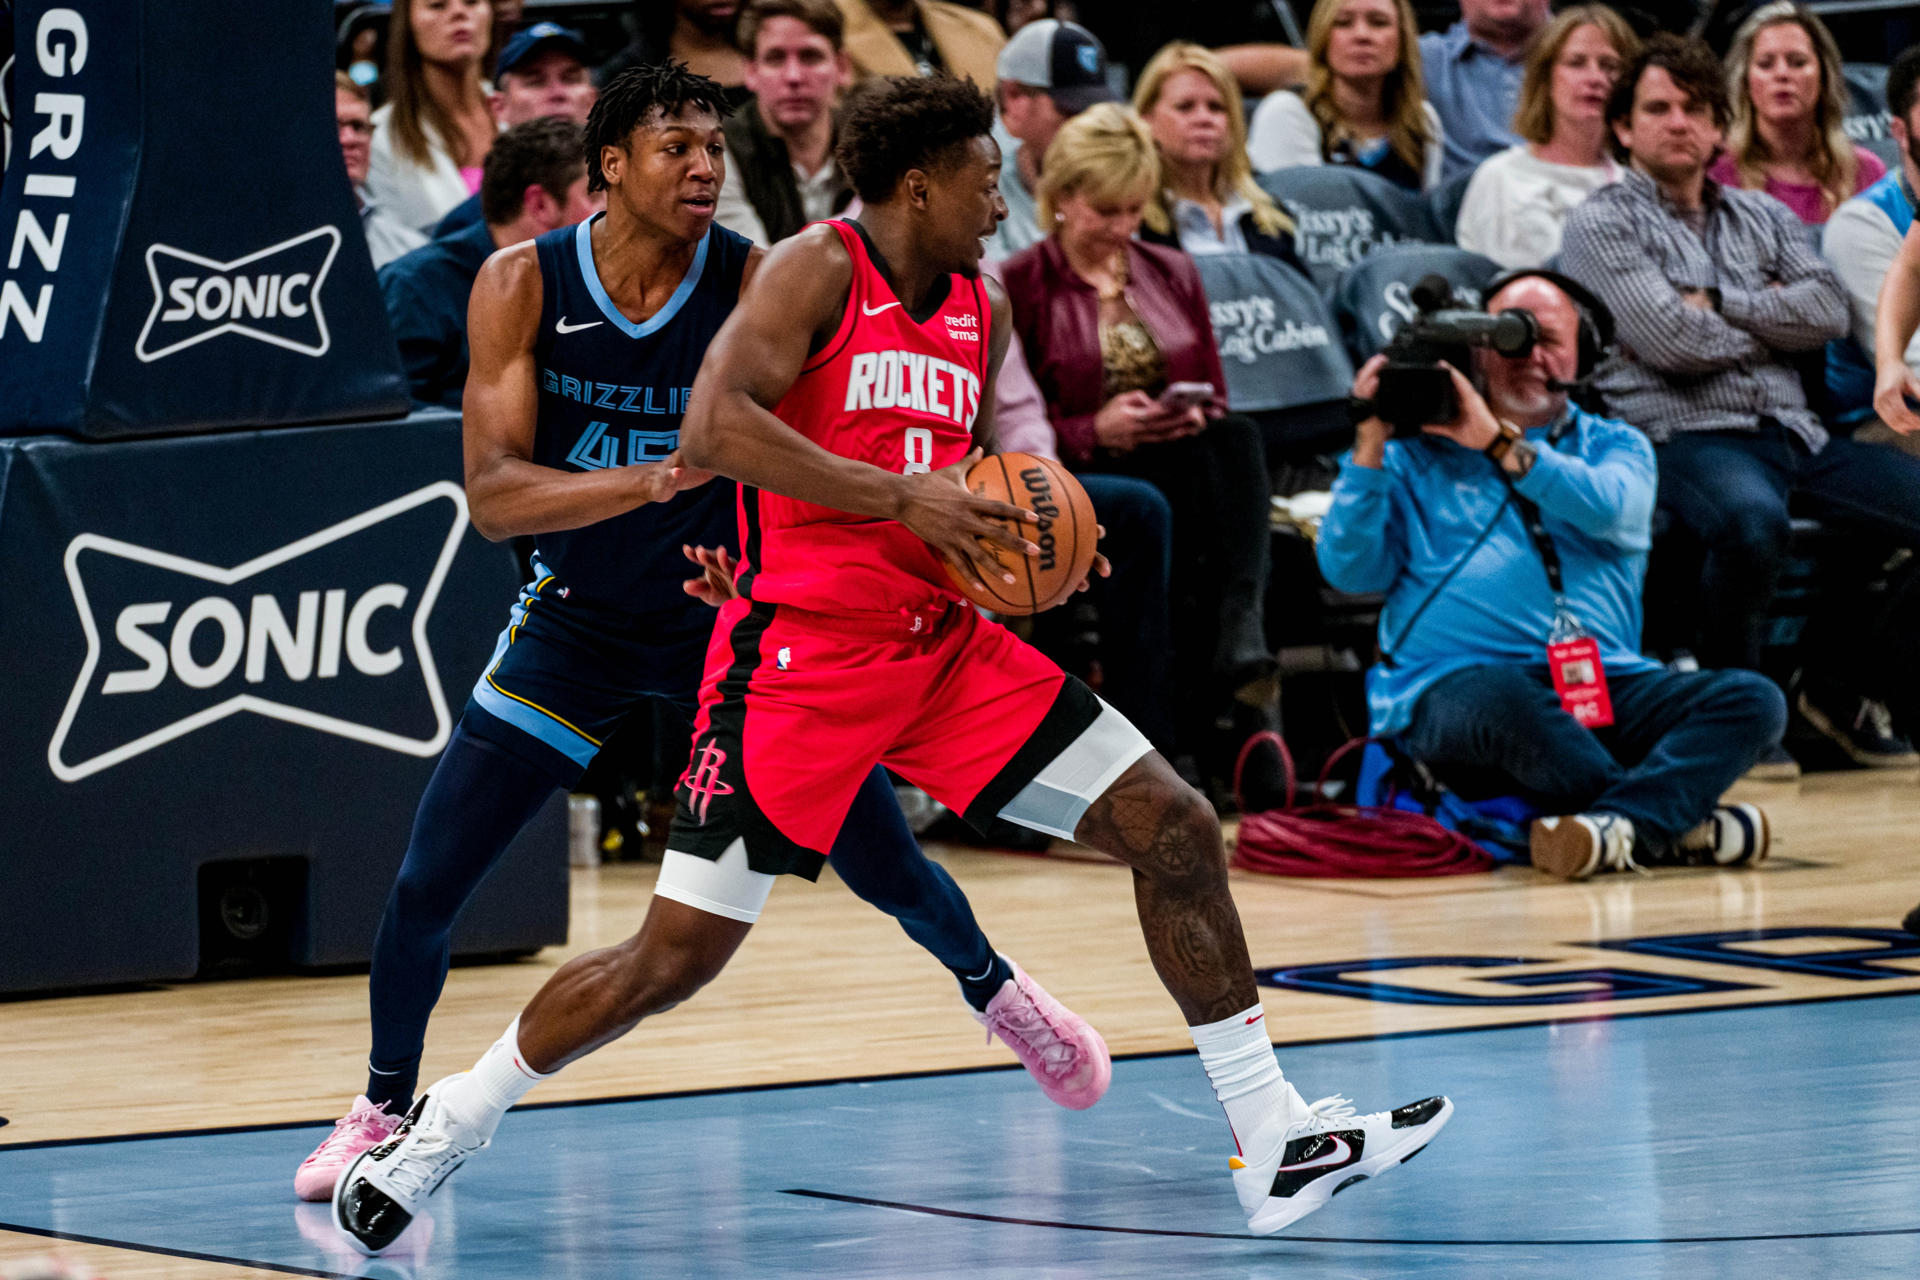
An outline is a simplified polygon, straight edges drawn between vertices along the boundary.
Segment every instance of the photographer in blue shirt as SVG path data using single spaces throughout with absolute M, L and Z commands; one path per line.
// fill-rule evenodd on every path
M 1485 394 L 1449 366 L 1457 414 L 1400 436 L 1372 408 L 1388 358 L 1379 355 L 1361 368 L 1352 391 L 1363 417 L 1316 544 L 1327 582 L 1342 591 L 1386 593 L 1378 637 L 1383 658 L 1368 678 L 1372 733 L 1398 736 L 1407 752 L 1463 794 L 1520 794 L 1546 813 L 1530 830 L 1533 865 L 1569 879 L 1639 865 L 1681 862 L 1738 865 L 1762 861 L 1770 842 L 1766 816 L 1752 804 L 1717 807 L 1720 796 L 1784 731 L 1785 701 L 1770 681 L 1746 671 L 1672 672 L 1640 654 L 1641 598 L 1656 490 L 1654 451 L 1642 431 L 1572 406 L 1567 396 L 1592 369 L 1611 338 L 1611 318 L 1587 290 L 1548 271 L 1519 271 L 1496 280 L 1487 295 L 1487 312 L 1529 311 L 1537 329 L 1531 350 L 1511 358 L 1476 348 L 1473 363 Z M 1564 702 L 1554 676 L 1569 685 Z

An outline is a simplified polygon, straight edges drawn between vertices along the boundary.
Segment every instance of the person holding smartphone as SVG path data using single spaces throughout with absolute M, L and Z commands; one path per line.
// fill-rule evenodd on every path
M 1174 730 L 1182 752 L 1225 778 L 1241 737 L 1270 723 L 1272 659 L 1263 624 L 1269 562 L 1269 486 L 1262 440 L 1252 420 L 1227 412 L 1222 369 L 1199 274 L 1186 253 L 1135 240 L 1146 206 L 1161 190 L 1160 162 L 1152 134 L 1135 115 L 1112 103 L 1094 106 L 1065 124 L 1048 149 L 1036 196 L 1049 238 L 1006 261 L 1003 278 L 1014 305 L 1015 326 L 1055 428 L 1062 460 L 1076 470 L 1136 476 L 1154 484 L 1166 497 L 1173 514 L 1173 563 L 1182 568 L 1173 590 Z M 1277 757 L 1270 776 L 1251 776 L 1246 789 L 1250 805 L 1266 806 L 1279 784 Z M 1212 725 L 1223 718 L 1235 726 L 1229 740 L 1218 740 Z

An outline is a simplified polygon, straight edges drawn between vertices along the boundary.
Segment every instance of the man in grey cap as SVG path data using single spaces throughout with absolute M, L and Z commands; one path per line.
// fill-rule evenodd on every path
M 1009 212 L 992 242 L 991 255 L 1004 259 L 1044 239 L 1046 231 L 1038 225 L 1035 192 L 1045 151 L 1066 120 L 1097 103 L 1120 100 L 1108 82 L 1106 52 L 1095 35 L 1075 23 L 1044 19 L 1022 26 L 1001 50 L 996 63 L 998 103 L 1002 126 L 1019 144 L 1003 154 L 1000 188 Z
M 493 92 L 489 96 L 489 108 L 502 130 L 537 119 L 559 116 L 583 127 L 598 94 L 589 69 L 595 56 L 580 32 L 546 20 L 520 30 L 505 43 L 495 64 Z M 463 232 L 483 220 L 478 192 L 449 211 L 434 229 L 433 238 L 439 239 Z

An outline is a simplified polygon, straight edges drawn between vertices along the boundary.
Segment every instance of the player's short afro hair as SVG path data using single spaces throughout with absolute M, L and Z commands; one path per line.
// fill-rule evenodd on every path
M 994 111 L 992 100 L 970 81 L 939 75 L 925 77 L 887 77 L 856 90 L 842 123 L 835 157 L 863 203 L 879 203 L 889 198 L 908 170 L 930 170 L 952 159 L 954 150 L 975 138 L 991 133 Z
M 638 65 L 616 75 L 601 91 L 587 118 L 584 140 L 589 192 L 605 190 L 608 185 L 600 163 L 601 150 L 607 146 L 624 146 L 635 128 L 650 121 L 656 112 L 669 118 L 690 107 L 710 113 L 723 121 L 731 111 L 721 87 L 709 78 L 691 71 L 683 62 L 668 62 Z

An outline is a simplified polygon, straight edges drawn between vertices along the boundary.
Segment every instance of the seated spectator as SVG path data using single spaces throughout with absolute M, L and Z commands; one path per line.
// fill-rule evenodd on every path
M 1725 151 L 1708 172 L 1719 184 L 1764 191 L 1788 206 L 1806 225 L 1821 225 L 1841 203 L 1885 176 L 1885 164 L 1872 153 L 1853 144 L 1841 126 L 1850 101 L 1838 49 L 1824 22 L 1800 5 L 1784 0 L 1758 9 L 1740 26 L 1726 60 L 1731 112 Z
M 372 127 L 366 91 L 343 72 L 336 71 L 336 120 L 345 166 L 361 218 L 361 225 L 375 269 L 426 243 L 427 236 L 394 218 L 370 199 L 365 188 L 370 155 Z
M 1001 123 L 1017 145 L 1003 149 L 1000 191 L 1009 212 L 992 239 L 992 254 L 1003 259 L 1041 242 L 1047 234 L 1035 211 L 1043 156 L 1065 121 L 1095 104 L 1120 100 L 1108 82 L 1105 51 L 1095 36 L 1077 24 L 1047 19 L 1027 24 L 999 51 L 996 94 Z
M 1448 180 L 1521 141 L 1510 128 L 1529 50 L 1549 20 L 1549 0 L 1460 0 L 1461 18 L 1443 32 L 1429 32 L 1419 38 L 1426 93 L 1443 126 L 1445 150 L 1441 180 Z
M 1596 190 L 1617 180 L 1621 170 L 1612 157 L 1605 110 L 1613 83 L 1626 61 L 1638 52 L 1639 41 L 1625 21 L 1606 5 L 1586 4 L 1563 10 L 1553 19 L 1528 57 L 1513 127 L 1524 141 L 1480 163 L 1469 182 L 1457 220 L 1455 239 L 1459 246 L 1485 255 L 1507 269 L 1542 265 L 1558 253 L 1567 214 Z
M 1304 89 L 1270 94 L 1254 112 L 1249 149 L 1253 164 L 1262 171 L 1301 165 L 1357 164 L 1417 193 L 1440 182 L 1444 139 L 1441 121 L 1426 100 L 1421 64 L 1417 55 L 1415 18 L 1409 0 L 1318 0 L 1307 31 L 1309 68 Z
M 1135 89 L 1134 108 L 1152 131 L 1158 151 L 1163 188 L 1145 210 L 1143 239 L 1177 247 L 1191 253 L 1263 253 L 1299 266 L 1293 245 L 1293 222 L 1254 180 L 1246 146 L 1243 109 L 1236 82 L 1218 58 L 1198 45 L 1178 41 L 1164 48 L 1144 67 Z
M 1169 707 L 1170 613 L 1168 602 L 1172 517 L 1166 497 L 1150 482 L 1130 476 L 1083 472 L 1078 476 L 1105 530 L 1099 545 L 1111 564 L 1111 576 L 1093 581 L 1091 592 L 1100 617 L 1101 694 L 1137 726 L 1171 760 L 1176 750 Z M 1029 369 L 1017 334 L 1013 334 L 995 384 L 994 427 L 1001 449 L 1059 460 L 1058 444 L 1044 398 Z M 1036 622 L 1035 644 L 1049 650 L 1049 628 L 1045 620 Z M 998 277 L 999 264 L 983 261 L 982 270 Z
M 1752 864 L 1769 852 L 1766 817 L 1751 804 L 1716 808 L 1720 796 L 1783 733 L 1785 701 L 1769 681 L 1750 672 L 1670 672 L 1639 652 L 1641 597 L 1657 485 L 1653 449 L 1636 428 L 1580 410 L 1555 386 L 1576 380 L 1585 324 L 1597 338 L 1608 328 L 1585 290 L 1531 271 L 1496 283 L 1486 308 L 1530 310 L 1540 327 L 1532 353 L 1517 358 L 1474 352 L 1485 395 L 1452 370 L 1458 413 L 1400 440 L 1377 415 L 1360 423 L 1315 546 L 1327 582 L 1344 591 L 1387 593 L 1378 631 L 1383 660 L 1369 678 L 1371 733 L 1400 736 L 1409 753 L 1462 793 L 1519 794 L 1547 813 L 1529 832 L 1534 867 L 1565 878 L 1658 863 Z M 1576 634 L 1592 637 L 1611 705 L 1610 723 L 1579 718 L 1557 691 L 1548 646 Z M 1352 394 L 1363 403 L 1375 398 L 1385 357 L 1375 355 L 1359 371 Z M 1556 590 L 1542 570 L 1550 555 L 1563 579 Z
M 995 58 L 1008 39 L 997 22 L 974 6 L 937 0 L 837 0 L 846 22 L 845 45 L 857 80 L 872 76 L 932 75 L 941 71 L 990 89 L 994 81 Z
M 1768 612 L 1790 541 L 1789 503 L 1833 526 L 1887 536 L 1900 546 L 1920 546 L 1920 459 L 1830 435 L 1808 405 L 1792 359 L 1847 331 L 1847 293 L 1787 207 L 1767 195 L 1715 184 L 1705 176 L 1729 116 L 1725 76 L 1705 43 L 1658 34 L 1626 68 L 1609 101 L 1608 120 L 1630 170 L 1569 215 L 1561 254 L 1564 270 L 1603 298 L 1618 322 L 1619 347 L 1593 381 L 1614 413 L 1644 430 L 1656 446 L 1661 507 L 1706 550 L 1698 657 L 1708 666 L 1758 669 L 1768 628 Z M 1888 675 L 1862 659 L 1862 637 L 1830 608 L 1810 619 L 1803 641 L 1806 671 L 1794 692 L 1796 709 L 1862 765 L 1902 766 L 1920 761 L 1871 696 Z M 1783 752 L 1763 762 L 1772 777 L 1792 771 L 1792 759 Z
M 671 60 L 686 63 L 690 69 L 715 81 L 725 90 L 728 104 L 736 109 L 745 99 L 745 59 L 735 39 L 740 0 L 643 0 L 635 5 L 639 28 L 632 42 L 602 64 L 597 73 L 602 86 L 632 67 Z
M 535 119 L 553 117 L 568 119 L 583 127 L 598 95 L 589 70 L 593 53 L 579 32 L 543 21 L 509 37 L 496 63 L 494 89 L 488 96 L 489 107 L 502 130 Z M 477 192 L 448 212 L 433 229 L 434 238 L 450 235 L 482 221 L 479 196 Z
M 1101 104 L 1068 121 L 1048 149 L 1039 190 L 1041 221 L 1056 229 L 1049 238 L 1006 262 L 1003 277 L 1014 308 L 1015 325 L 1067 463 L 1077 471 L 1136 476 L 1158 486 L 1172 507 L 1175 560 L 1186 570 L 1174 618 L 1176 734 L 1189 754 L 1203 755 L 1215 718 L 1231 714 L 1241 735 L 1271 723 L 1263 707 L 1274 660 L 1264 632 L 1265 587 L 1269 568 L 1268 481 L 1260 434 L 1250 419 L 1223 413 L 1224 376 L 1199 275 L 1187 255 L 1133 238 L 1145 208 L 1160 188 L 1156 148 L 1144 124 L 1117 104 Z M 1212 388 L 1212 397 L 1185 397 L 1178 383 Z M 1211 761 L 1224 776 L 1230 757 Z
M 1877 311 L 1875 343 L 1876 382 L 1874 396 L 1874 409 L 1883 423 L 1904 436 L 1920 432 L 1920 376 L 1903 358 L 1920 329 L 1920 236 L 1909 229 L 1898 256 L 1883 285 Z M 1910 155 L 1914 144 L 1910 137 L 1907 144 Z
M 853 200 L 853 190 L 834 157 L 836 97 L 851 84 L 851 69 L 842 47 L 843 23 L 833 0 L 752 0 L 742 15 L 738 31 L 747 59 L 746 82 L 753 96 L 723 123 L 727 152 L 726 169 L 717 200 L 716 222 L 764 246 L 788 237 L 807 224 L 839 213 Z
M 367 186 L 374 200 L 403 222 L 426 233 L 450 210 L 479 189 L 482 164 L 498 130 L 479 74 L 492 13 L 487 0 L 394 0 L 388 33 L 386 87 L 389 101 L 372 115 L 374 133 Z
M 468 298 L 479 269 L 495 250 L 583 220 L 604 206 L 604 197 L 587 193 L 583 135 L 579 125 L 557 117 L 532 121 L 505 131 L 488 154 L 481 190 L 484 221 L 454 235 L 434 241 L 392 262 L 379 273 L 379 285 L 416 406 L 460 408 L 469 364 L 466 334 Z
M 1872 441 L 1893 438 L 1890 428 L 1874 420 L 1873 398 L 1875 378 L 1876 312 L 1882 287 L 1892 270 L 1914 219 L 1914 192 L 1920 189 L 1920 46 L 1905 51 L 1891 66 L 1886 84 L 1886 103 L 1891 117 L 1890 130 L 1900 152 L 1900 167 L 1840 206 L 1824 226 L 1823 253 L 1847 289 L 1850 302 L 1850 336 L 1829 345 L 1826 381 L 1831 411 L 1838 424 L 1857 425 L 1854 438 Z M 1907 370 L 1920 372 L 1920 341 L 1909 341 L 1903 353 Z

